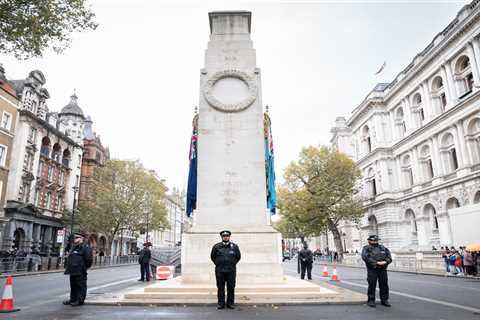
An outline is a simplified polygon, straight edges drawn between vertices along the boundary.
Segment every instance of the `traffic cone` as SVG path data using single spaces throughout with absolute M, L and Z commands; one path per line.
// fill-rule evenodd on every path
M 12 276 L 8 276 L 6 280 L 6 282 L 3 293 L 2 299 L 0 305 L 0 313 L 8 313 L 18 311 L 21 309 L 15 309 L 14 305 L 13 290 L 13 280 Z
M 337 274 L 337 271 L 335 266 L 333 269 L 332 278 L 331 276 L 331 281 L 339 281 Z
M 327 265 L 326 267 L 325 265 L 323 271 L 322 276 L 327 277 L 329 276 Z

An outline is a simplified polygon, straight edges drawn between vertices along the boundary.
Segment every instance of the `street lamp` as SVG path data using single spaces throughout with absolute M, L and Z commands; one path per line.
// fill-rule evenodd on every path
M 73 187 L 72 188 L 74 192 L 73 203 L 71 220 L 70 231 L 70 250 L 72 249 L 73 243 L 73 232 L 75 215 L 76 205 L 76 196 L 79 190 L 79 187 L 76 185 Z

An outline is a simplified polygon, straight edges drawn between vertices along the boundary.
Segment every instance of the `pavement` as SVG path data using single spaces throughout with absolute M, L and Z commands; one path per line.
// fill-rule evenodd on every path
M 480 281 L 476 279 L 452 278 L 396 272 L 390 272 L 389 276 L 391 309 L 380 305 L 375 309 L 362 305 L 325 305 L 279 306 L 275 305 L 259 306 L 241 306 L 234 310 L 216 310 L 214 306 L 167 306 L 163 307 L 105 306 L 86 305 L 82 307 L 63 306 L 61 302 L 68 294 L 68 277 L 58 273 L 27 276 L 14 279 L 14 294 L 16 306 L 22 308 L 19 312 L 8 314 L 0 314 L 0 319 L 30 319 L 34 320 L 79 319 L 130 319 L 261 319 L 290 320 L 294 319 L 311 320 L 338 319 L 347 320 L 380 319 L 393 320 L 422 319 L 443 320 L 460 320 L 473 319 L 480 320 Z M 146 284 L 136 281 L 139 271 L 137 266 L 127 266 L 110 269 L 99 269 L 90 271 L 88 280 L 89 292 L 89 299 L 102 294 L 108 294 L 129 288 L 140 288 Z M 366 293 L 366 271 L 358 268 L 337 267 L 340 282 L 332 282 L 321 276 L 322 268 L 315 265 L 313 272 L 313 281 L 319 283 L 326 282 L 362 293 Z M 296 264 L 288 261 L 284 266 L 285 274 L 296 276 Z

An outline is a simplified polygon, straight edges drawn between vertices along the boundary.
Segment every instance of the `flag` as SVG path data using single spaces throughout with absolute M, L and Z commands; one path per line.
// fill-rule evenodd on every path
M 197 145 L 198 136 L 196 122 L 196 117 L 193 122 L 193 131 L 191 139 L 189 154 L 189 170 L 187 190 L 186 209 L 186 213 L 189 218 L 192 214 L 196 208 L 197 194 Z
M 265 142 L 264 146 L 265 148 L 265 161 L 266 179 L 267 207 L 270 211 L 272 215 L 276 213 L 276 196 L 275 181 L 274 160 L 273 141 L 271 131 L 271 122 L 269 116 L 265 114 L 264 126 Z
M 375 74 L 376 75 L 382 72 L 386 66 L 386 61 L 384 61 L 384 62 L 380 68 Z

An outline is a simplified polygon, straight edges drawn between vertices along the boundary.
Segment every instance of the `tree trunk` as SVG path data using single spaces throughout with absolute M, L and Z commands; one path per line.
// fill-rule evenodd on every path
M 113 238 L 115 237 L 111 236 L 107 236 L 107 241 L 105 242 L 107 242 L 106 246 L 105 250 L 106 248 L 106 256 L 111 256 L 112 254 L 112 250 Z
M 338 255 L 338 256 L 341 261 L 343 258 L 344 249 L 342 243 L 341 235 L 338 229 L 338 227 L 331 219 L 327 219 L 328 224 L 328 228 L 329 228 L 333 235 L 335 245 Z

